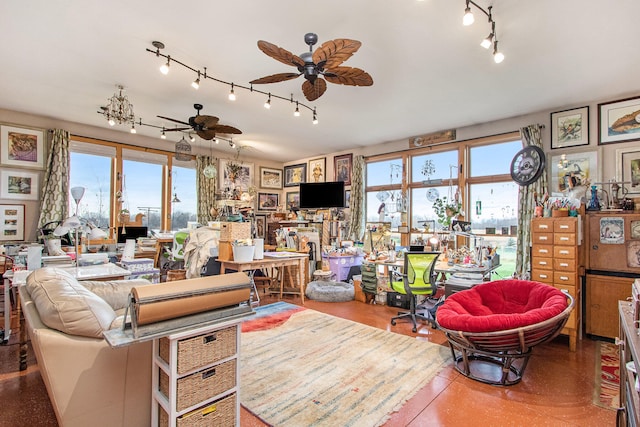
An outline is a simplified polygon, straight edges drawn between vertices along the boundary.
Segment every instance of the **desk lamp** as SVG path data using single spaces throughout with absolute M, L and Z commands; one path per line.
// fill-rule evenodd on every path
M 85 187 L 73 187 L 71 190 L 71 194 L 76 204 L 75 214 L 67 219 L 53 231 L 53 234 L 57 236 L 61 236 L 67 233 L 71 230 L 74 230 L 75 237 L 74 238 L 76 262 L 76 266 L 78 266 L 79 258 L 79 235 L 78 231 L 82 224 L 78 216 L 79 204 L 85 192 Z

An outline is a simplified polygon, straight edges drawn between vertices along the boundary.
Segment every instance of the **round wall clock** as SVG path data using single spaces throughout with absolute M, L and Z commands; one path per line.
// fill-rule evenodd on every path
M 439 193 L 437 189 L 435 188 L 429 188 L 426 193 L 426 197 L 429 202 L 433 202 L 439 197 Z
M 536 181 L 541 176 L 544 171 L 545 165 L 545 156 L 543 150 L 536 146 L 528 146 L 519 151 L 514 157 L 511 163 L 510 173 L 513 180 L 518 184 L 522 186 L 528 185 Z
M 423 146 L 425 142 L 425 138 L 423 137 L 414 137 L 410 139 L 411 143 L 416 147 L 421 147 Z

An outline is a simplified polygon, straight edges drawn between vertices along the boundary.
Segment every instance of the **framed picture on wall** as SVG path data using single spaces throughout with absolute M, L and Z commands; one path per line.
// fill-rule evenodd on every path
M 242 192 L 247 191 L 253 184 L 253 173 L 254 167 L 253 163 L 236 162 L 231 160 L 220 159 L 219 176 L 220 189 L 232 188 Z
M 326 158 L 317 158 L 319 159 L 310 160 L 308 163 L 308 174 L 309 172 L 308 182 L 314 183 L 315 182 L 326 182 Z
M 299 192 L 290 192 L 286 193 L 286 208 L 287 210 L 298 209 L 300 205 L 300 199 Z
M 255 216 L 256 226 L 256 238 L 265 238 L 266 232 L 266 215 L 257 215 Z
M 19 170 L 5 170 L 0 171 L 0 198 L 8 199 L 31 200 L 38 200 L 39 196 L 38 187 L 39 189 L 39 177 L 38 172 L 34 172 Z
M 301 164 L 286 166 L 284 168 L 284 173 L 285 177 L 284 186 L 287 187 L 297 186 L 301 183 L 305 183 L 307 174 L 307 164 Z
M 551 169 L 550 190 L 550 195 L 563 195 L 568 197 L 577 198 L 585 197 L 590 184 L 599 181 L 597 154 L 597 150 L 575 153 L 567 153 L 559 155 L 555 155 L 551 157 L 550 168 Z
M 3 125 L 0 128 L 0 161 L 3 165 L 30 168 L 42 169 L 44 166 L 44 134 L 43 130 Z
M 25 205 L 10 205 L 2 204 L 0 207 L 0 241 L 24 241 Z
M 334 158 L 334 167 L 335 181 L 343 181 L 345 186 L 351 185 L 352 159 L 352 153 L 344 155 L 336 156 Z
M 640 96 L 631 98 L 598 104 L 598 120 L 599 144 L 602 145 L 611 143 L 626 142 L 640 140 L 640 120 L 637 119 L 640 115 Z
M 283 189 L 283 169 L 277 169 L 264 167 L 260 167 L 260 188 Z
M 345 190 L 345 208 L 350 208 L 350 202 L 351 190 Z
M 628 194 L 635 195 L 640 194 L 640 147 L 636 147 L 616 150 L 616 180 L 623 182 L 630 182 L 630 184 L 625 184 L 624 187 L 628 192 Z
M 279 201 L 279 193 L 258 193 L 258 210 L 265 211 L 275 211 L 278 209 Z
M 589 106 L 561 111 L 551 113 L 551 149 L 566 148 L 587 145 L 589 144 Z

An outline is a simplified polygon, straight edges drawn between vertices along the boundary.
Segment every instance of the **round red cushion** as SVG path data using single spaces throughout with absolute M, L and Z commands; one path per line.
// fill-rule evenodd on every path
M 475 286 L 468 290 L 455 293 L 447 297 L 443 305 L 437 309 L 437 323 L 444 328 L 465 332 L 493 332 L 507 330 L 536 324 L 549 319 L 563 312 L 567 306 L 567 297 L 560 291 L 552 286 L 539 282 L 509 279 L 483 283 Z

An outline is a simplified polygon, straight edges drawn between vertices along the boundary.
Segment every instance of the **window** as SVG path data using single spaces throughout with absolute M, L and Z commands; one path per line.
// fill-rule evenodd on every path
M 403 212 L 406 212 L 406 199 L 402 197 L 403 163 L 401 158 L 396 158 L 367 163 L 366 176 L 366 193 L 365 197 L 366 205 L 366 222 L 390 222 L 392 230 L 397 231 L 398 226 L 402 224 Z
M 194 167 L 188 167 L 176 166 L 175 163 L 172 167 L 172 182 L 173 188 L 171 196 L 171 227 L 173 231 L 181 229 L 187 228 L 189 222 L 193 222 L 197 221 L 197 206 L 196 171 Z

